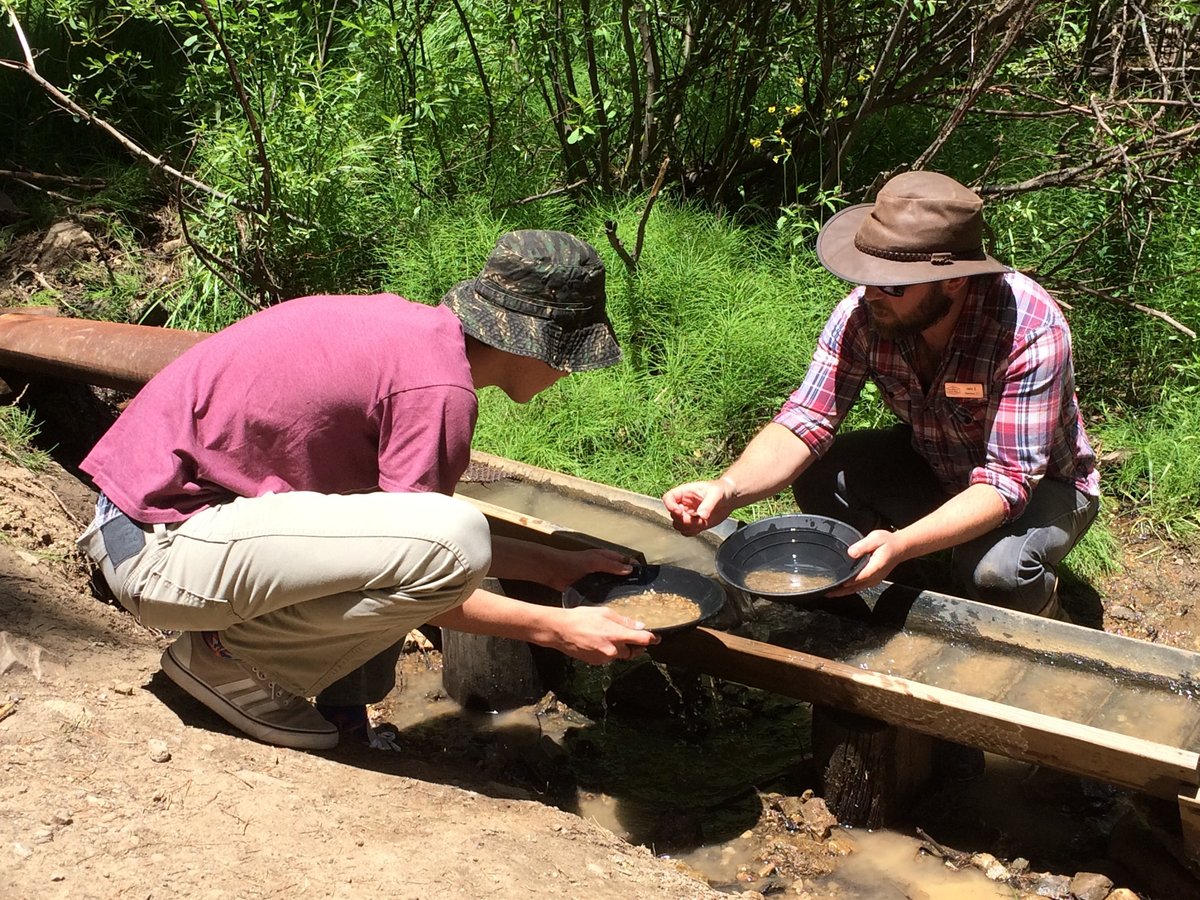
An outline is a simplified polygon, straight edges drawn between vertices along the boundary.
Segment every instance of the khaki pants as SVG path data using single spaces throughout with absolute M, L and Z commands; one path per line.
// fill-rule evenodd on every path
M 96 562 L 119 601 L 145 625 L 166 630 L 221 632 L 222 642 L 236 657 L 267 672 L 285 688 L 301 696 L 312 696 L 401 640 L 412 629 L 461 603 L 479 586 L 491 562 L 491 540 L 485 517 L 465 502 L 438 493 L 327 495 L 305 491 L 244 498 L 205 510 L 178 524 L 142 525 L 122 516 L 103 525 L 98 518 L 78 541 L 82 549 Z

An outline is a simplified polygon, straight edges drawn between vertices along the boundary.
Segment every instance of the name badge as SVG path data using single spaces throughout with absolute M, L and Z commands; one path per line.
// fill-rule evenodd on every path
M 984 389 L 982 384 L 976 383 L 961 383 L 947 382 L 945 386 L 945 393 L 947 397 L 954 398 L 969 398 L 978 399 L 984 397 Z

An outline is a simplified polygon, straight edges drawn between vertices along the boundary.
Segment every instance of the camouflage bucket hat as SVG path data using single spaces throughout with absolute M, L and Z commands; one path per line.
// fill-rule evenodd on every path
M 467 334 L 491 346 L 518 355 L 536 358 L 561 371 L 576 372 L 605 367 L 620 362 L 621 353 L 605 310 L 605 266 L 591 244 L 560 231 L 527 230 L 502 234 L 479 276 L 457 284 L 441 301 L 458 315 Z

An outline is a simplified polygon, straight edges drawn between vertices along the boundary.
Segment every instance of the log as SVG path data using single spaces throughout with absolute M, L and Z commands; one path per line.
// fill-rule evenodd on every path
M 816 705 L 812 716 L 812 744 L 815 763 L 822 779 L 822 795 L 831 812 L 845 825 L 875 829 L 884 827 L 900 819 L 932 779 L 933 738 L 870 718 Z
M 499 711 L 517 708 L 537 701 L 547 692 L 532 646 L 522 641 L 442 629 L 443 687 L 448 696 L 464 708 L 488 711 Z M 496 579 L 486 579 L 482 589 L 507 595 L 506 589 Z

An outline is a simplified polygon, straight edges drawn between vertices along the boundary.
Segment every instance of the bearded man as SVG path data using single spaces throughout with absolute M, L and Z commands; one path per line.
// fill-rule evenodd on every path
M 982 199 L 954 179 L 934 172 L 907 172 L 883 185 L 874 203 L 848 207 L 830 219 L 817 238 L 817 257 L 832 274 L 858 285 L 837 307 L 822 331 L 804 382 L 729 468 L 715 480 L 686 483 L 667 492 L 662 499 L 681 533 L 696 534 L 719 523 L 738 507 L 772 496 L 790 484 L 803 512 L 838 518 L 866 535 L 848 549 L 852 558 L 871 557 L 856 577 L 829 595 L 849 595 L 879 583 L 903 562 L 949 548 L 956 583 L 971 599 L 1035 614 L 1060 617 L 1056 568 L 1094 520 L 1099 506 L 1098 476 L 1076 399 L 1069 327 L 1057 305 L 1040 285 L 984 253 Z M 835 434 L 869 377 L 900 422 L 891 428 Z

